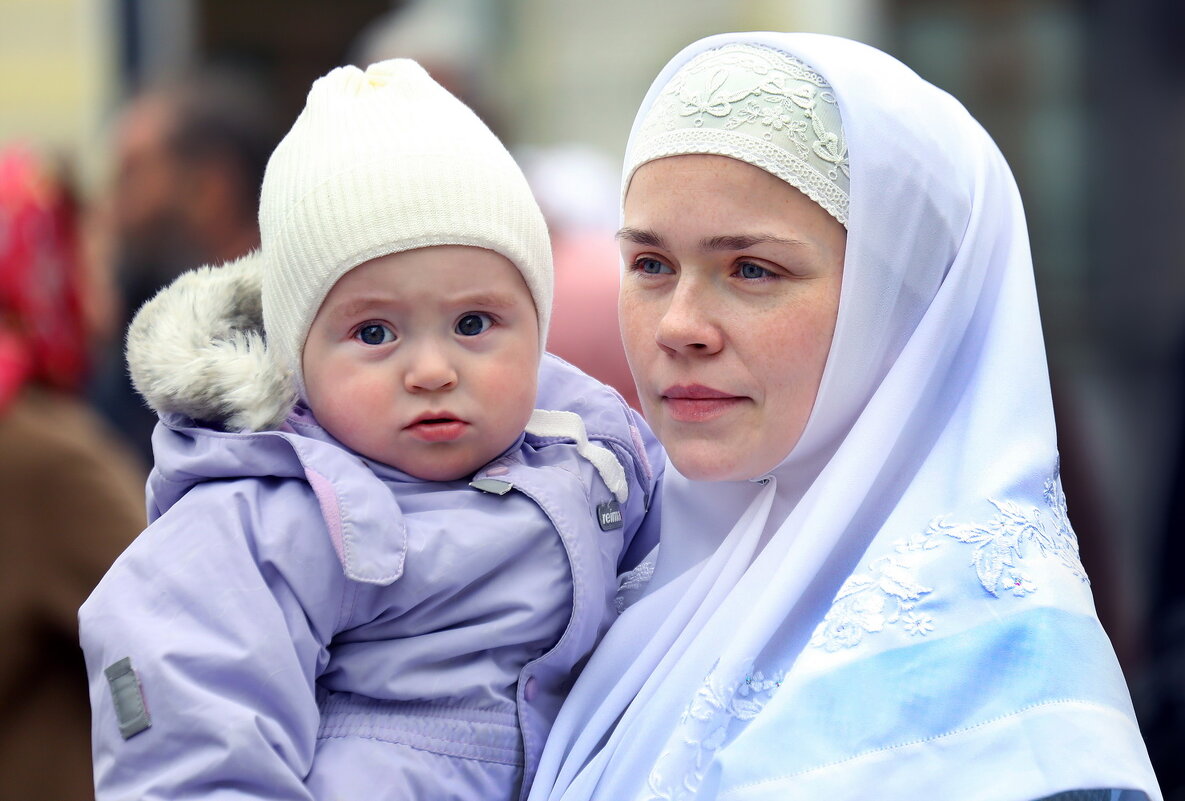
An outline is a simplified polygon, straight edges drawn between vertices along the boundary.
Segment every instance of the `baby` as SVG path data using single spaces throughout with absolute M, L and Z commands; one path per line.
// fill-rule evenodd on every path
M 338 68 L 313 84 L 304 110 L 269 162 L 260 200 L 261 250 L 237 262 L 189 273 L 144 306 L 129 332 L 128 359 L 136 386 L 162 418 L 154 437 L 156 463 L 148 488 L 150 525 L 113 567 L 79 613 L 90 679 L 97 797 L 101 799 L 514 799 L 525 793 L 549 727 L 577 671 L 612 620 L 617 577 L 653 546 L 654 519 L 646 511 L 659 477 L 648 466 L 663 463 L 645 425 L 614 392 L 543 352 L 553 289 L 546 225 L 519 169 L 486 125 L 413 62 L 395 59 L 367 69 Z

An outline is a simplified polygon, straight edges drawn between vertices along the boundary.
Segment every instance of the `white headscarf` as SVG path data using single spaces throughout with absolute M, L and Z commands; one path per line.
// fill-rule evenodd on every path
M 820 72 L 837 96 L 851 162 L 848 237 L 838 322 L 818 398 L 801 440 L 782 464 L 754 482 L 708 483 L 689 481 L 668 465 L 662 500 L 662 536 L 654 581 L 609 631 L 562 708 L 537 773 L 531 799 L 727 799 L 1031 801 L 1063 790 L 1113 788 L 1125 799 L 1160 798 L 1117 661 L 1096 617 L 1061 490 L 1050 393 L 1025 222 L 1015 182 L 995 144 L 959 103 L 887 55 L 856 42 L 810 34 L 748 33 L 710 37 L 685 48 L 658 75 L 638 114 L 640 121 L 679 68 L 703 51 L 741 40 L 784 50 Z

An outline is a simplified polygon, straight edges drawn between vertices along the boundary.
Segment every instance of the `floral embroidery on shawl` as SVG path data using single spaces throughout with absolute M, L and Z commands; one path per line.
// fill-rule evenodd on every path
M 730 725 L 735 720 L 749 722 L 762 711 L 783 681 L 784 674 L 780 671 L 767 677 L 760 671 L 754 671 L 751 660 L 729 676 L 722 675 L 718 663 L 714 665 L 681 717 L 678 730 L 672 740 L 675 744 L 661 754 L 648 778 L 648 794 L 645 801 L 675 801 L 694 797 L 715 752 L 725 743 Z
M 970 562 L 983 589 L 995 598 L 1007 591 L 1021 598 L 1038 591 L 1038 585 L 1022 567 L 1023 561 L 1035 555 L 1059 560 L 1077 579 L 1088 582 L 1080 560 L 1077 540 L 1069 522 L 1058 470 L 1044 484 L 1045 507 L 1024 507 L 1014 502 L 988 499 L 997 512 L 987 523 L 950 524 L 944 516 L 933 519 L 925 531 L 894 542 L 894 554 L 877 558 L 864 571 L 851 575 L 840 588 L 831 608 L 815 630 L 809 645 L 831 651 L 857 646 L 866 636 L 896 625 L 908 635 L 925 636 L 937 628 L 933 618 L 920 609 L 934 589 L 921 583 L 910 554 L 949 546 L 953 541 L 972 546 Z
M 614 601 L 616 610 L 618 614 L 633 603 L 646 587 L 653 576 L 657 549 L 643 560 L 638 566 L 622 575 L 619 579 L 618 590 Z

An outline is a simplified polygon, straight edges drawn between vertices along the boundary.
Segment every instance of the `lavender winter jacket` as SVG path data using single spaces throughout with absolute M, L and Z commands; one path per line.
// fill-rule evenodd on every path
M 629 491 L 617 526 L 614 497 L 598 471 L 567 438 L 529 435 L 469 480 L 427 483 L 356 455 L 332 440 L 300 405 L 275 430 L 228 432 L 226 421 L 277 416 L 256 400 L 276 404 L 265 370 L 222 364 L 208 353 L 178 360 L 191 346 L 255 331 L 257 286 L 248 263 L 188 275 L 140 314 L 128 351 L 136 380 L 163 417 L 153 439 L 157 463 L 148 485 L 150 526 L 119 559 L 79 613 L 90 681 L 98 799 L 513 799 L 525 793 L 552 720 L 578 669 L 612 620 L 616 578 L 654 545 L 656 509 L 646 514 L 658 480 L 649 466 L 663 464 L 644 424 L 614 393 L 556 358 L 546 357 L 541 371 L 539 407 L 579 413 L 590 440 L 609 449 L 624 469 Z M 231 361 L 261 343 L 240 344 L 229 349 Z

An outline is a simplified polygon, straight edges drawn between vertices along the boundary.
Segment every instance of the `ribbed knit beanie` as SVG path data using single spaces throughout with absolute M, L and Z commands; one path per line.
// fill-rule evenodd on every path
M 301 115 L 270 157 L 262 187 L 260 206 L 261 250 L 266 265 L 262 283 L 263 320 L 269 348 L 292 373 L 299 394 L 305 395 L 300 357 L 314 316 L 333 285 L 352 268 L 377 257 L 429 246 L 466 245 L 487 248 L 504 256 L 520 270 L 534 301 L 539 323 L 541 349 L 546 340 L 553 293 L 552 259 L 546 223 L 521 171 L 502 143 L 469 108 L 439 85 L 414 60 L 397 59 L 376 63 L 364 71 L 354 67 L 337 68 L 314 82 Z

